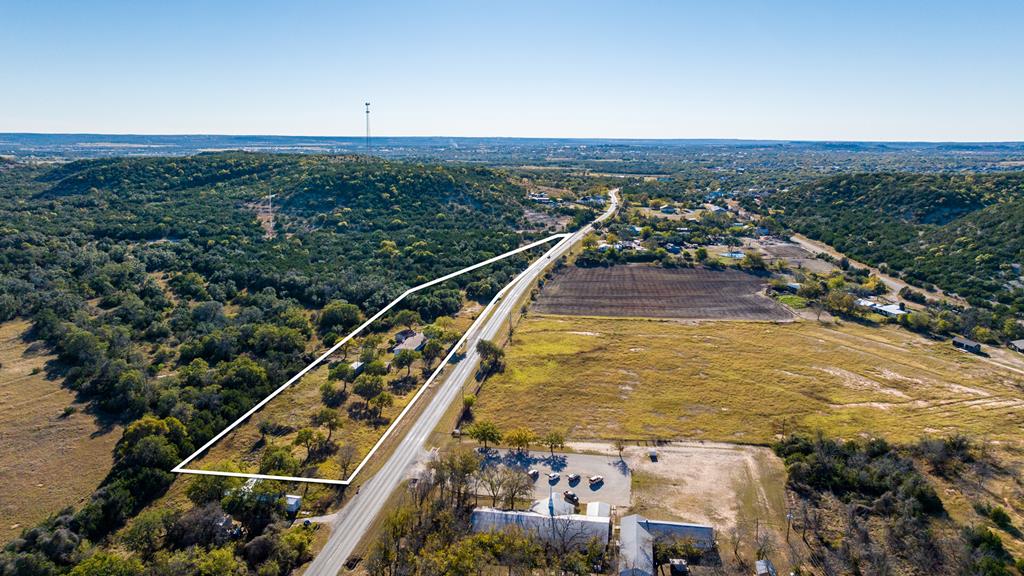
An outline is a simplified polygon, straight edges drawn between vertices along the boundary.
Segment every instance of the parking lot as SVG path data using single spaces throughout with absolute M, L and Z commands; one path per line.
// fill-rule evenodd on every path
M 527 453 L 505 450 L 490 450 L 486 463 L 490 465 L 502 464 L 523 470 L 524 475 L 529 469 L 536 469 L 540 474 L 534 485 L 534 499 L 546 498 L 552 491 L 560 493 L 567 489 L 575 492 L 583 505 L 593 501 L 605 502 L 615 506 L 626 506 L 630 505 L 631 481 L 630 472 L 625 463 L 616 456 L 556 453 L 553 457 L 549 452 L 533 451 Z M 604 480 L 600 484 L 590 485 L 587 478 L 596 475 L 602 476 Z M 572 473 L 578 474 L 581 478 L 576 482 L 570 483 L 566 477 Z M 548 480 L 549 472 L 558 472 L 560 476 L 557 480 Z

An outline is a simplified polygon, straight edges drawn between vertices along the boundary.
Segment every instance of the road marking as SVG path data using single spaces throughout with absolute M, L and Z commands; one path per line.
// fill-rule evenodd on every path
M 371 449 L 348 478 L 344 480 L 337 480 L 196 469 L 185 467 L 223 437 L 314 368 L 409 295 L 469 272 L 558 239 L 560 243 L 573 235 L 567 233 L 553 235 L 419 285 L 407 290 L 304 368 L 218 434 L 173 468 L 171 472 L 216 476 L 340 485 L 348 485 L 362 469 L 452 358 L 476 327 L 479 321 L 486 317 L 488 310 L 484 311 L 463 335 Z M 489 308 L 499 301 L 509 286 L 513 285 L 522 277 L 521 273 L 503 288 L 489 304 Z M 527 266 L 528 271 L 536 261 Z

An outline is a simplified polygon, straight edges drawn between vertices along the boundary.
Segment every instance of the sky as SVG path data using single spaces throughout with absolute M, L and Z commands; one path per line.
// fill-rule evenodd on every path
M 979 141 L 1024 141 L 1024 4 L 1021 0 L 960 2 L 896 0 L 851 2 L 766 0 L 668 1 L 375 1 L 92 1 L 0 0 L 0 132 L 74 132 L 154 134 L 261 134 L 354 136 L 364 134 L 364 102 L 371 102 L 372 133 L 384 136 L 457 136 Z

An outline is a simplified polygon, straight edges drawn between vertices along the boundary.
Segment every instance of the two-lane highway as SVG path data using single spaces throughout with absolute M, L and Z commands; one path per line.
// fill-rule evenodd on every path
M 466 355 L 440 384 L 432 384 L 440 387 L 423 409 L 402 440 L 380 469 L 363 483 L 358 476 L 353 482 L 361 486 L 358 493 L 338 512 L 332 523 L 332 533 L 327 543 L 305 572 L 305 576 L 335 576 L 371 525 L 374 519 L 384 508 L 390 496 L 402 481 L 413 464 L 425 454 L 425 443 L 453 402 L 460 397 L 460 392 L 467 381 L 475 375 L 479 359 L 475 346 L 482 339 L 494 339 L 505 327 L 505 320 L 515 311 L 515 307 L 551 262 L 565 254 L 587 234 L 593 230 L 593 224 L 609 219 L 620 206 L 619 189 L 610 190 L 608 208 L 593 222 L 560 241 L 503 288 L 496 298 L 469 329 L 469 336 L 466 341 Z

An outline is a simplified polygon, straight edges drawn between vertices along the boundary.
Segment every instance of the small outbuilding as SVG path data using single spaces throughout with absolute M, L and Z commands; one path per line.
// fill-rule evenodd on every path
M 954 347 L 976 354 L 981 353 L 981 344 L 972 340 L 959 336 L 953 338 L 952 342 Z
M 1008 346 L 1013 350 L 1018 351 L 1016 352 L 1024 353 L 1024 338 L 1019 340 L 1015 340 L 1010 342 Z
M 297 495 L 285 495 L 285 509 L 289 514 L 293 514 L 297 513 L 301 506 L 302 497 Z
M 603 502 L 596 502 L 588 502 L 586 510 L 586 515 L 590 517 L 595 517 L 606 518 L 610 517 L 610 510 L 611 512 L 610 504 Z
M 766 558 L 761 560 L 757 560 L 755 564 L 755 570 L 756 576 L 777 576 L 777 572 L 772 562 Z

